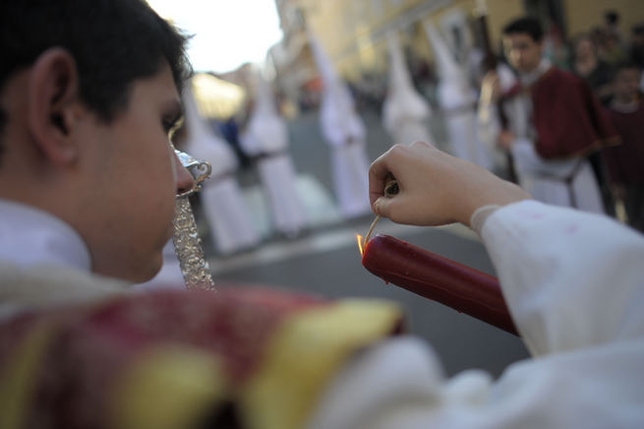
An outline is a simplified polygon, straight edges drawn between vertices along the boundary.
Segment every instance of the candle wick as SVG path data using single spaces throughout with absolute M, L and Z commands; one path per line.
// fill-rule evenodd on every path
M 366 243 L 367 244 L 374 229 L 376 224 L 377 224 L 381 217 L 380 215 L 377 215 L 371 225 L 367 233 L 363 242 L 363 247 L 366 247 Z

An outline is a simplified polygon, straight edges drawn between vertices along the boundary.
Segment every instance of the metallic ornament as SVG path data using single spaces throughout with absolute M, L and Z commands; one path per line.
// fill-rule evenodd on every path
M 175 211 L 173 243 L 187 289 L 196 289 L 215 290 L 214 284 L 208 264 L 205 259 L 196 223 L 190 202 L 189 197 L 200 190 L 204 181 L 210 176 L 211 168 L 209 163 L 200 161 L 183 152 L 175 149 L 175 153 L 183 165 L 192 175 L 195 185 L 191 190 L 177 196 Z

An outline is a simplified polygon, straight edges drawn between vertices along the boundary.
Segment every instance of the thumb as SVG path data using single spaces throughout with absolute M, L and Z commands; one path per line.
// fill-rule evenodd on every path
M 391 211 L 391 204 L 394 199 L 382 196 L 375 201 L 373 205 L 373 210 L 375 214 L 388 219 Z

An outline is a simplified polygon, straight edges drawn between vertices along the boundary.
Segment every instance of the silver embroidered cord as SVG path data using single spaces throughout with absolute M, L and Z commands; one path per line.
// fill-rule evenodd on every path
M 189 155 L 175 149 L 177 155 L 182 164 L 192 175 L 195 185 L 190 191 L 177 196 L 175 210 L 173 243 L 187 289 L 198 289 L 215 290 L 214 282 L 211 275 L 209 267 L 204 255 L 195 218 L 189 200 L 189 196 L 199 191 L 204 180 L 209 177 L 211 170 L 210 164 L 196 160 Z

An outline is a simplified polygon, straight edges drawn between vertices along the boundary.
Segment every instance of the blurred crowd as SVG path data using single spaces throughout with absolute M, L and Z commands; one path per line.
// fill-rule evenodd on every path
M 608 104 L 614 95 L 614 85 L 613 78 L 618 67 L 627 62 L 632 63 L 641 69 L 644 69 L 644 22 L 637 24 L 631 28 L 630 34 L 624 34 L 619 29 L 620 15 L 614 11 L 605 12 L 603 25 L 594 26 L 587 32 L 573 36 L 568 43 L 564 42 L 556 25 L 552 24 L 546 36 L 546 47 L 545 54 L 559 67 L 570 71 L 586 80 L 603 104 Z
M 614 11 L 606 11 L 596 24 L 583 33 L 566 36 L 554 20 L 543 22 L 542 56 L 557 68 L 571 73 L 584 80 L 593 92 L 622 141 L 620 148 L 605 148 L 589 156 L 603 199 L 603 212 L 619 218 L 644 231 L 644 179 L 638 168 L 644 161 L 644 135 L 636 128 L 641 116 L 641 94 L 644 88 L 644 80 L 641 73 L 644 68 L 644 22 L 635 25 L 627 31 L 620 30 L 620 15 Z M 439 90 L 442 82 L 438 58 L 429 60 L 406 48 L 403 57 L 415 91 L 424 98 L 436 115 L 447 118 L 447 113 L 440 104 Z M 259 158 L 244 146 L 244 138 L 254 109 L 256 96 L 248 86 L 249 97 L 244 108 L 233 117 L 212 121 L 213 128 L 232 148 L 239 162 L 238 169 L 251 171 Z M 368 111 L 383 117 L 383 107 L 391 90 L 391 75 L 386 72 L 365 72 L 359 80 L 346 82 L 357 113 L 362 116 Z M 279 115 L 286 119 L 293 119 L 297 112 L 311 112 L 315 114 L 322 109 L 324 87 L 321 76 L 301 89 L 300 97 L 295 104 L 273 86 L 274 103 Z M 469 53 L 463 52 L 456 56 L 467 74 L 473 91 L 480 94 L 486 71 L 484 65 L 486 55 L 477 47 L 471 47 Z M 502 64 L 510 66 L 500 45 L 496 54 Z M 483 166 L 503 175 L 503 168 L 478 163 Z M 437 138 L 432 143 L 443 144 Z M 455 136 L 447 136 L 453 141 Z

